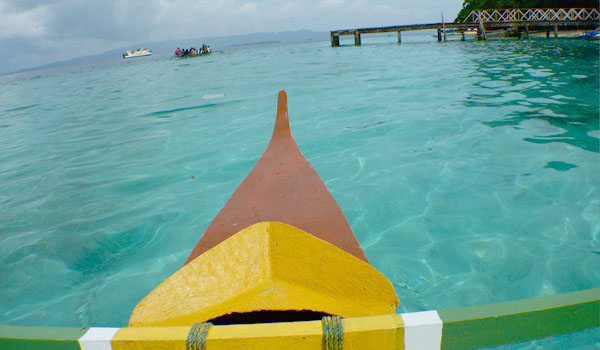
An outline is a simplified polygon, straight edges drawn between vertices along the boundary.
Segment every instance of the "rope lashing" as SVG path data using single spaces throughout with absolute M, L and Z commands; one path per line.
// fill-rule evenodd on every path
M 210 322 L 203 322 L 201 323 L 194 323 L 191 328 L 187 338 L 186 345 L 186 350 L 206 350 L 207 335 L 210 328 L 213 324 Z
M 323 350 L 343 350 L 343 333 L 342 322 L 341 317 L 337 316 L 325 316 L 322 318 L 323 334 Z

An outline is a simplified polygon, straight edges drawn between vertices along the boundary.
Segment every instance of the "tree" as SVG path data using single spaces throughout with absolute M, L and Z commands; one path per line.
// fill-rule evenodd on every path
M 473 10 L 480 9 L 516 8 L 599 8 L 600 0 L 495 0 L 464 0 L 463 7 L 454 22 L 463 22 Z

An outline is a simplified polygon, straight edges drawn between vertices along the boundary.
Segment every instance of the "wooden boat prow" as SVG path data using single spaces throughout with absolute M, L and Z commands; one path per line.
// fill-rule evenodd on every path
M 129 326 L 176 326 L 208 321 L 239 323 L 241 318 L 259 322 L 272 322 L 276 320 L 300 320 L 317 315 L 333 315 L 351 317 L 392 314 L 399 303 L 391 282 L 368 262 L 341 210 L 314 169 L 301 153 L 291 134 L 287 109 L 287 97 L 285 91 L 279 91 L 277 117 L 272 138 L 266 150 L 253 168 L 212 222 L 182 267 L 153 290 L 135 307 L 129 321 Z
M 251 319 L 255 322 L 270 322 L 274 320 L 305 320 L 316 315 L 338 315 L 344 317 L 358 317 L 393 313 L 398 302 L 391 283 L 370 264 L 329 243 L 295 227 L 278 222 L 262 222 L 250 226 L 238 232 L 182 267 L 153 290 L 136 306 L 129 320 L 129 326 L 168 326 L 187 325 L 197 322 L 211 321 L 218 324 L 223 322 L 240 323 L 242 319 Z
M 292 137 L 289 121 L 286 91 L 279 91 L 276 122 L 270 143 L 265 151 L 249 174 L 240 185 L 211 223 L 187 259 L 185 265 L 204 252 L 246 227 L 259 222 L 276 221 L 288 224 L 310 233 L 366 261 L 367 259 L 340 208 L 312 165 L 304 157 Z

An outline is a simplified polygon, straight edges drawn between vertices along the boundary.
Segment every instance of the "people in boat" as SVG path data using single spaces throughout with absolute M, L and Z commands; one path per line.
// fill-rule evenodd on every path
M 212 51 L 210 47 L 210 46 L 203 44 L 201 49 L 201 53 L 210 53 Z
M 178 47 L 177 48 L 175 52 L 176 57 L 193 56 L 197 56 L 203 54 L 212 52 L 211 47 L 204 44 L 202 44 L 201 49 L 197 49 L 193 47 L 189 49 L 182 49 Z

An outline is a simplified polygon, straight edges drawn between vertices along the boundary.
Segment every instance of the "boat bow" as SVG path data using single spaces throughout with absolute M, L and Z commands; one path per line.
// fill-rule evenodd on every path
M 302 154 L 291 134 L 285 91 L 279 91 L 276 122 L 270 143 L 256 164 L 206 230 L 182 267 L 145 297 L 134 309 L 129 322 L 129 326 L 165 326 L 186 325 L 204 321 L 238 323 L 242 319 L 252 322 L 265 322 L 308 319 L 324 315 L 347 317 L 393 314 L 399 302 L 391 282 L 370 265 L 341 210 L 313 167 Z
M 187 259 L 186 264 L 201 254 L 242 229 L 256 223 L 271 221 L 283 222 L 310 233 L 366 261 L 368 261 L 339 206 L 313 167 L 302 154 L 292 136 L 289 123 L 286 92 L 280 90 L 275 125 L 271 140 L 267 148 L 247 177 L 243 181 L 211 223 Z

